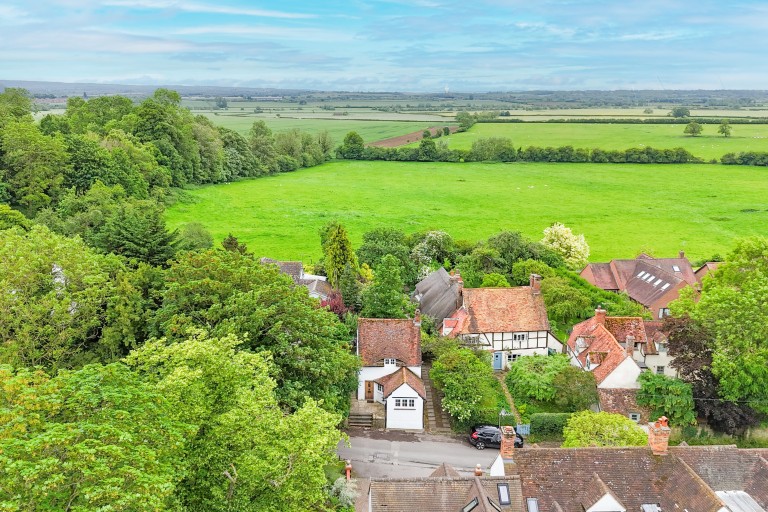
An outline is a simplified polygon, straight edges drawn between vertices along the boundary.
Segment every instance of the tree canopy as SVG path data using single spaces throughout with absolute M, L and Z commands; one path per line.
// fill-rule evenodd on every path
M 587 410 L 571 415 L 563 431 L 564 439 L 562 446 L 567 448 L 582 447 L 605 447 L 642 446 L 647 444 L 648 440 L 647 434 L 633 421 L 627 417 L 620 414 L 613 414 L 605 412 L 594 412 Z

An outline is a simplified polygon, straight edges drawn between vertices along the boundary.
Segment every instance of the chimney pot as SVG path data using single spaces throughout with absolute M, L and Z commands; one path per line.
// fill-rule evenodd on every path
M 414 316 L 413 322 L 415 327 L 420 327 L 421 325 L 421 318 L 420 309 L 417 308 L 415 311 Z
M 685 252 L 682 250 L 680 250 L 679 253 L 679 258 L 684 258 L 685 256 Z
M 483 471 L 480 464 L 477 464 L 474 471 L 475 476 L 477 476 L 479 477 L 483 475 Z
M 595 318 L 598 324 L 604 325 L 607 312 L 601 306 L 597 306 L 599 307 L 595 310 Z
M 532 273 L 529 278 L 530 282 L 530 286 L 534 295 L 538 295 L 540 293 L 541 285 L 541 281 L 542 277 L 540 275 Z

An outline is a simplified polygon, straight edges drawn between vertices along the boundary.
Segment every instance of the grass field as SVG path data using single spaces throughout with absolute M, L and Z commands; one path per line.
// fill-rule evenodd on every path
M 447 142 L 450 147 L 457 149 L 470 149 L 473 142 L 479 138 L 496 137 L 505 137 L 511 139 L 516 147 L 541 146 L 559 146 L 570 145 L 576 148 L 599 148 L 609 150 L 623 150 L 633 147 L 649 146 L 660 149 L 682 147 L 697 156 L 706 160 L 719 159 L 724 153 L 746 151 L 768 151 L 768 125 L 732 125 L 732 136 L 727 138 L 717 134 L 718 125 L 703 125 L 703 135 L 695 137 L 683 135 L 684 125 L 591 124 L 567 123 L 515 123 L 503 124 L 478 123 L 466 132 L 459 133 L 439 139 Z
M 420 131 L 433 126 L 440 126 L 450 124 L 445 119 L 435 116 L 413 116 L 379 113 L 375 117 L 372 113 L 370 118 L 363 114 L 334 117 L 330 114 L 318 117 L 310 117 L 312 113 L 302 114 L 309 117 L 300 118 L 294 113 L 290 115 L 298 117 L 277 117 L 271 114 L 230 114 L 206 112 L 202 114 L 210 118 L 216 125 L 225 127 L 246 135 L 255 121 L 263 120 L 275 132 L 287 131 L 295 128 L 314 134 L 327 130 L 336 144 L 340 144 L 347 133 L 354 130 L 361 135 L 366 143 L 380 140 L 416 131 Z
M 694 259 L 705 259 L 714 253 L 727 254 L 736 238 L 755 234 L 768 235 L 768 169 L 702 165 L 514 164 L 471 164 L 363 162 L 333 162 L 287 174 L 190 190 L 190 200 L 170 207 L 166 215 L 171 228 L 190 221 L 202 222 L 219 242 L 230 232 L 246 243 L 257 255 L 310 261 L 320 255 L 318 229 L 330 220 L 337 220 L 346 226 L 356 247 L 364 232 L 378 226 L 393 226 L 409 232 L 425 229 L 444 229 L 457 239 L 480 240 L 503 229 L 517 230 L 537 240 L 545 227 L 559 220 L 585 236 L 592 249 L 592 262 L 618 257 L 632 257 L 642 250 L 658 256 L 675 255 L 681 248 Z

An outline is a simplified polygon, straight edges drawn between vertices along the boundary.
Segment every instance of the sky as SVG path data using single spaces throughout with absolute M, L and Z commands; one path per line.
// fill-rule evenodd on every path
M 0 79 L 161 85 L 211 85 L 356 91 L 461 92 L 600 89 L 768 89 L 768 2 L 739 0 L 469 0 L 455 1 L 433 0 L 272 1 L 208 0 L 186 1 L 164 0 L 3 0 L 0 4 Z

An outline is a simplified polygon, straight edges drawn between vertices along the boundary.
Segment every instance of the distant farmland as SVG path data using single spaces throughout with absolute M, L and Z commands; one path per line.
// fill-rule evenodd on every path
M 558 220 L 585 234 L 595 262 L 615 257 L 632 257 L 642 250 L 658 256 L 674 255 L 681 249 L 697 260 L 728 252 L 736 238 L 755 234 L 768 235 L 768 169 L 703 165 L 517 164 L 455 164 L 376 162 L 336 162 L 277 176 L 189 190 L 190 201 L 171 206 L 166 215 L 171 228 L 193 220 L 204 224 L 219 242 L 230 232 L 246 243 L 258 255 L 309 261 L 320 256 L 318 229 L 332 219 L 345 224 L 357 246 L 364 232 L 378 226 L 393 226 L 409 232 L 425 229 L 444 229 L 458 239 L 480 240 L 503 229 L 518 230 L 537 240 L 545 227 Z
M 503 137 L 511 139 L 516 147 L 541 146 L 563 146 L 568 145 L 578 148 L 616 150 L 648 146 L 660 149 L 683 147 L 696 156 L 706 160 L 719 159 L 724 153 L 746 151 L 768 151 L 768 124 L 754 125 L 733 124 L 731 137 L 726 138 L 717 134 L 718 124 L 703 125 L 703 132 L 701 136 L 694 137 L 683 135 L 684 124 L 672 125 L 558 123 L 481 123 L 474 125 L 468 132 L 459 133 L 440 139 L 447 142 L 452 149 L 469 149 L 474 141 L 480 138 L 495 137 Z

